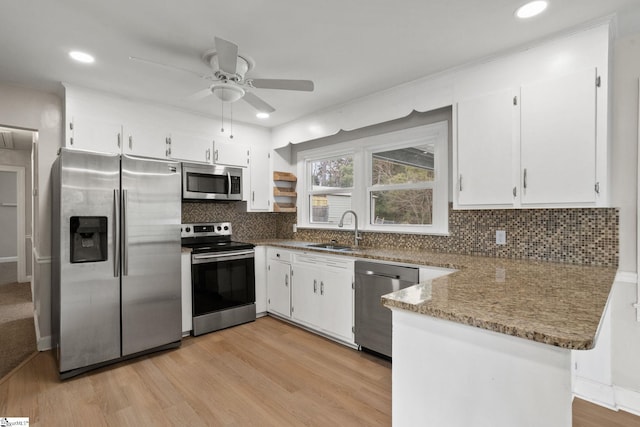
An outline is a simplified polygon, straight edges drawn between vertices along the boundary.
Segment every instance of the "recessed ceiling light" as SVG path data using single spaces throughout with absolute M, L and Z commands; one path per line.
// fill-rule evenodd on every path
M 256 117 L 262 119 L 266 119 L 270 117 L 270 114 L 265 112 L 258 112 L 256 115 Z
M 79 51 L 71 51 L 70 53 L 69 51 L 69 56 L 73 59 L 79 62 L 86 63 L 91 63 L 95 62 L 95 58 L 91 55 L 87 53 Z
M 523 5 L 516 10 L 515 14 L 518 18 L 525 19 L 533 17 L 543 12 L 548 6 L 548 1 L 537 0 L 536 1 L 532 1 Z

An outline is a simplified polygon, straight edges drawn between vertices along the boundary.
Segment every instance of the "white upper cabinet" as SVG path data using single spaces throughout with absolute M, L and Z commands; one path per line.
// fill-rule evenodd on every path
M 99 152 L 112 153 L 120 153 L 123 141 L 122 126 L 121 122 L 116 122 L 105 120 L 101 120 L 93 117 L 83 116 L 80 112 L 67 117 L 65 137 L 65 147 L 70 148 Z
M 456 106 L 457 144 L 457 184 L 455 188 L 457 196 L 457 206 L 467 206 L 472 207 L 477 205 L 512 206 L 517 198 L 517 139 L 518 107 L 514 101 L 518 91 L 514 89 L 505 90 L 459 101 Z
M 217 164 L 244 167 L 249 167 L 249 159 L 250 151 L 249 146 L 241 143 L 228 142 L 214 141 L 214 148 L 213 163 Z
M 212 149 L 213 145 L 212 138 L 202 135 L 188 132 L 178 131 L 172 131 L 167 141 L 168 157 L 178 160 L 184 160 L 203 163 L 210 163 L 212 158 Z
M 131 121 L 123 125 L 123 148 L 122 153 L 127 154 L 155 158 L 167 158 L 167 152 L 166 139 L 169 133 L 168 129 L 158 125 L 148 125 Z
M 247 197 L 247 211 L 271 211 L 271 197 L 272 187 L 270 177 L 271 163 L 270 152 L 270 148 L 262 144 L 252 146 L 250 152 L 249 185 Z
M 554 79 L 523 85 L 521 89 L 521 136 L 522 204 L 595 204 L 599 185 L 596 178 L 596 106 L 597 74 L 595 68 L 591 68 Z

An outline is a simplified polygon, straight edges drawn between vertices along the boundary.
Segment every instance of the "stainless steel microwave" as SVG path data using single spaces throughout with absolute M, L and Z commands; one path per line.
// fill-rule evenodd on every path
M 182 200 L 193 200 L 206 201 L 204 200 L 237 201 L 242 200 L 242 169 L 238 167 L 182 163 Z

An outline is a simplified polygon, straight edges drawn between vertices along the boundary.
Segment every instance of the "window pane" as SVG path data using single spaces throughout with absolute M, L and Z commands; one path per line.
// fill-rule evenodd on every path
M 372 224 L 394 224 L 417 225 L 431 225 L 433 222 L 433 189 L 416 189 L 409 190 L 371 191 L 371 218 Z
M 353 186 L 353 156 L 346 156 L 338 158 L 310 161 L 310 168 L 311 177 L 310 181 L 312 190 L 320 190 L 330 188 L 349 188 Z
M 415 183 L 432 181 L 435 179 L 434 160 L 434 144 L 425 144 L 425 145 L 387 151 L 372 153 L 372 185 L 386 185 Z
M 310 218 L 311 223 L 337 224 L 344 211 L 352 209 L 351 204 L 352 199 L 351 194 L 333 194 L 328 193 L 324 194 L 320 194 L 310 195 L 309 206 L 311 207 Z M 348 220 L 345 219 L 345 224 L 349 224 Z

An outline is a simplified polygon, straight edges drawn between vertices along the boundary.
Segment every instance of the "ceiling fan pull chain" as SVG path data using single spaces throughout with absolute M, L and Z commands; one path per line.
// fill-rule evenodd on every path
M 221 133 L 224 133 L 224 102 L 221 101 Z
M 233 139 L 233 106 L 231 103 L 230 108 L 230 139 Z

